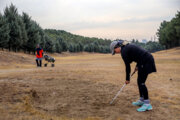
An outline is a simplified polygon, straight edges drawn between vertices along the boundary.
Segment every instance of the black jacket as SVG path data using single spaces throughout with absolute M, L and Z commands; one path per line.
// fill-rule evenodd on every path
M 137 63 L 138 71 L 143 71 L 144 74 L 149 74 L 153 72 L 156 72 L 156 68 L 153 56 L 148 52 L 142 48 L 136 45 L 132 44 L 128 44 L 126 45 L 121 47 L 121 55 L 124 61 L 126 68 L 126 80 L 130 81 L 130 74 L 131 70 L 130 63 L 134 62 L 133 61 Z

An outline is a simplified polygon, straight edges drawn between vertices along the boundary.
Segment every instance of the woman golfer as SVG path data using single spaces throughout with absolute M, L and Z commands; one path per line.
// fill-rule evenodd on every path
M 131 69 L 130 65 L 133 61 L 137 63 L 134 72 L 138 71 L 138 75 L 137 82 L 139 90 L 139 94 L 140 96 L 139 101 L 131 103 L 135 106 L 142 106 L 136 110 L 139 112 L 144 112 L 142 111 L 152 110 L 152 105 L 151 107 L 150 101 L 148 95 L 148 91 L 146 86 L 145 83 L 148 76 L 148 74 L 153 73 L 151 72 L 156 72 L 156 68 L 153 56 L 148 52 L 140 47 L 137 46 L 133 44 L 127 43 L 125 42 L 127 41 L 120 40 L 116 40 L 111 43 L 110 48 L 112 52 L 112 56 L 113 55 L 116 53 L 121 53 L 121 55 L 126 67 L 126 79 L 125 83 L 128 84 L 130 83 L 130 75 Z

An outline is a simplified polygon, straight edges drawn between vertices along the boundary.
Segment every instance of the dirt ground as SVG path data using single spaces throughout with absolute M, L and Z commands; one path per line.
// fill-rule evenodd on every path
M 113 56 L 109 54 L 89 54 L 87 53 L 71 54 L 64 53 L 60 55 L 56 54 L 52 55 L 56 58 L 55 67 L 51 67 L 49 63 L 48 67 L 37 68 L 35 62 L 35 56 L 26 54 L 0 51 L 0 120 L 180 120 L 180 48 L 179 48 L 158 52 L 153 54 L 156 64 L 158 72 L 149 75 L 146 84 L 148 88 L 151 102 L 154 110 L 151 111 L 140 113 L 136 111 L 137 107 L 131 105 L 132 102 L 138 99 L 137 74 L 134 75 L 131 79 L 131 83 L 125 87 L 121 93 L 115 101 L 113 105 L 108 104 L 123 85 L 125 81 L 125 67 L 120 55 Z M 134 69 L 135 63 L 130 66 Z

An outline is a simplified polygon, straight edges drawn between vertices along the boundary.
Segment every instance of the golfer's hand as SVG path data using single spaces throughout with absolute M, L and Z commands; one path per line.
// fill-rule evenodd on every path
M 131 82 L 129 81 L 125 81 L 125 84 L 129 84 Z

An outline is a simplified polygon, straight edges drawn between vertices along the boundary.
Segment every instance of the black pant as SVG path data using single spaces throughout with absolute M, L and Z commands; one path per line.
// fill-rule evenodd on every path
M 139 90 L 140 97 L 143 97 L 145 101 L 146 100 L 149 99 L 148 94 L 148 90 L 145 84 L 148 74 L 143 71 L 143 69 L 139 69 L 138 67 L 138 77 L 137 82 Z
M 37 66 L 40 67 L 42 66 L 42 60 L 38 60 L 36 59 Z

